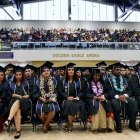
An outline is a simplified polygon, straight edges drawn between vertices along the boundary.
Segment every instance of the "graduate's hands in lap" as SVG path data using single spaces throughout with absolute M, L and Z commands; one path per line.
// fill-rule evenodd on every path
M 95 96 L 95 99 L 101 101 L 99 102 L 105 101 L 105 97 L 103 95 L 101 96 Z
M 42 97 L 39 98 L 41 102 L 46 103 L 46 99 Z
M 22 99 L 22 96 L 17 94 L 13 94 L 13 97 L 16 97 L 20 99 L 21 97 Z
M 55 102 L 54 98 L 49 98 L 49 102 Z
M 104 96 L 102 96 L 104 95 L 100 96 L 100 100 L 101 102 L 106 100 Z
M 75 99 L 73 98 L 75 97 L 71 96 L 67 98 L 69 101 L 73 101 Z
M 21 97 L 24 98 L 26 99 L 29 98 L 29 95 L 25 95 Z
M 119 101 L 124 102 L 126 101 L 124 100 L 126 100 L 124 95 L 120 95 L 119 97 Z

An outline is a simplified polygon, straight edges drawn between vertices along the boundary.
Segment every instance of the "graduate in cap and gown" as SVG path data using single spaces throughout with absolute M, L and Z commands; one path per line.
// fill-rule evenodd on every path
M 32 115 L 32 103 L 30 99 L 29 86 L 28 82 L 24 79 L 24 68 L 23 68 L 19 66 L 15 66 L 14 68 L 14 72 L 15 76 L 13 81 L 10 86 L 10 88 L 12 92 L 12 98 L 9 106 L 9 110 L 10 110 L 8 118 L 5 122 L 4 125 L 8 127 L 10 127 L 10 123 L 13 118 L 14 118 L 15 125 L 16 127 L 16 131 L 17 131 L 14 137 L 16 139 L 18 139 L 21 135 L 21 118 L 22 114 L 27 115 L 29 114 Z
M 60 80 L 60 67 L 57 67 L 56 70 L 56 75 L 55 76 L 56 80 Z
M 61 66 L 60 69 L 60 80 L 66 79 L 65 78 L 65 69 L 66 67 L 65 66 Z
M 36 84 L 38 77 L 33 74 L 37 71 L 37 68 L 31 65 L 27 64 L 24 68 L 25 81 L 26 79 L 29 85 L 29 90 L 31 94 L 30 93 L 31 97 L 30 97 L 33 102 L 33 100 L 32 93 L 34 85 L 36 85 Z
M 91 129 L 93 133 L 98 133 L 100 131 L 105 131 L 107 129 L 109 131 L 113 131 L 114 129 L 114 116 L 112 107 L 110 101 L 107 100 L 104 95 L 104 88 L 100 80 L 100 69 L 93 69 L 93 73 L 91 75 L 90 79 L 88 83 L 86 98 L 86 102 L 88 115 L 90 115 L 92 116 Z
M 80 68 L 81 72 L 81 79 L 85 80 L 86 82 L 88 80 L 86 76 L 86 67 L 82 67 Z
M 73 122 L 78 115 L 82 120 L 83 121 L 85 121 L 86 117 L 86 113 L 84 103 L 83 105 L 84 91 L 84 82 L 76 78 L 76 74 L 75 67 L 74 69 L 75 64 L 70 62 L 66 67 L 66 78 L 63 80 L 61 82 L 59 86 L 60 90 L 60 94 L 62 95 L 63 101 L 63 105 L 62 110 L 63 108 L 63 113 L 66 117 L 67 115 L 68 120 L 65 126 L 65 130 L 66 128 L 68 132 L 71 132 L 73 129 Z
M 96 65 L 99 70 L 100 68 L 100 81 L 101 79 L 103 86 L 105 84 L 105 80 L 109 77 L 108 76 L 106 72 L 106 70 L 107 64 L 103 61 L 100 62 L 96 64 Z
M 121 65 L 119 62 L 112 65 L 113 68 L 112 75 L 106 80 L 105 85 L 105 92 L 104 94 L 106 99 L 110 100 L 114 113 L 114 119 L 116 123 L 116 130 L 118 133 L 122 133 L 122 130 L 121 119 L 120 115 L 122 111 L 122 108 L 126 107 L 125 108 L 126 112 L 127 110 L 127 114 L 129 119 L 129 128 L 133 130 L 134 131 L 138 131 L 138 128 L 136 126 L 136 121 L 137 109 L 137 105 L 136 101 L 132 98 L 132 92 L 129 84 L 125 78 L 121 75 Z
M 106 69 L 107 76 L 110 77 L 112 74 L 112 66 L 110 64 Z
M 62 67 L 58 67 L 57 69 L 55 78 L 59 81 L 59 80 L 63 80 L 65 77 L 65 66 L 60 66 Z
M 132 96 L 136 99 L 138 106 L 138 110 L 140 113 L 140 63 L 139 63 L 135 66 L 136 72 L 135 74 L 131 74 L 131 77 L 129 81 L 130 81 L 130 85 L 132 92 Z
M 50 128 L 50 123 L 54 117 L 57 111 L 58 113 L 59 109 L 59 106 L 57 100 L 58 89 L 57 80 L 53 77 L 51 75 L 51 70 L 53 63 L 52 63 L 48 61 L 47 62 L 43 64 L 40 68 L 40 71 L 41 73 L 36 85 L 34 86 L 33 93 L 33 97 L 35 101 L 36 99 L 36 112 L 39 117 L 43 123 L 43 133 L 47 133 Z
M 80 67 L 76 67 L 76 77 L 79 79 L 83 78 L 82 77 L 82 72 Z
M 5 70 L 4 68 L 0 66 L 0 132 L 3 131 L 3 124 L 7 117 L 8 113 L 8 108 L 10 100 L 11 94 L 10 86 L 8 81 L 6 81 L 5 76 Z
M 92 67 L 87 67 L 86 70 L 86 78 L 88 82 L 90 77 L 90 76 L 92 73 Z
M 14 65 L 13 64 L 9 64 L 5 66 L 6 72 L 5 71 L 6 75 L 5 77 L 7 81 L 11 84 L 12 81 L 13 83 L 14 77 L 14 72 L 13 74 L 14 70 Z

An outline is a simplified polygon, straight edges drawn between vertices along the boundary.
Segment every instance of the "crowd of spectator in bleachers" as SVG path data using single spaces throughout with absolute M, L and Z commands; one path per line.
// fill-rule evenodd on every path
M 129 29 L 111 30 L 102 28 L 102 29 L 89 30 L 85 29 L 79 29 L 81 28 L 75 29 L 67 29 L 63 28 L 59 29 L 36 29 L 32 27 L 33 28 L 22 29 L 24 28 L 1 28 L 0 31 L 0 40 L 3 41 L 12 41 L 10 42 L 19 41 L 26 41 L 30 42 L 33 41 L 43 42 L 41 41 L 47 42 L 45 41 L 58 42 L 140 42 L 140 31 L 135 31 L 137 30 L 130 31 Z

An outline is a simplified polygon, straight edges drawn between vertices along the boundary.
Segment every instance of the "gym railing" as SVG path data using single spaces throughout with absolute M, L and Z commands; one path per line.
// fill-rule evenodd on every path
M 29 50 L 47 49 L 51 49 L 58 50 L 56 49 L 66 50 L 64 49 L 73 50 L 78 50 L 87 49 L 92 50 L 90 49 L 101 50 L 139 50 L 140 48 L 140 42 L 11 42 L 11 49 L 14 50 L 18 50 L 22 49 Z

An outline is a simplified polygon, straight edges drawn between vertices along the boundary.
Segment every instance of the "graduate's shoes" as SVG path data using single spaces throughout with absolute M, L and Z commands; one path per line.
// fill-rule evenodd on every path
M 4 123 L 4 126 L 7 127 L 7 132 L 10 132 L 11 121 L 10 120 L 6 120 Z
M 6 120 L 4 123 L 4 126 L 8 127 L 10 124 L 10 120 Z
M 15 139 L 19 139 L 21 135 L 21 132 L 19 131 L 17 131 L 14 137 Z
M 117 127 L 116 130 L 117 133 L 122 133 L 122 128 L 121 127 Z
M 48 129 L 46 127 L 44 130 L 43 128 L 43 133 L 48 133 Z
M 69 123 L 68 121 L 65 125 L 64 129 L 67 130 L 68 130 L 69 124 Z
M 73 126 L 72 124 L 69 124 L 67 131 L 70 133 L 72 132 Z
M 139 131 L 139 128 L 135 126 L 129 126 L 130 129 L 134 131 Z

